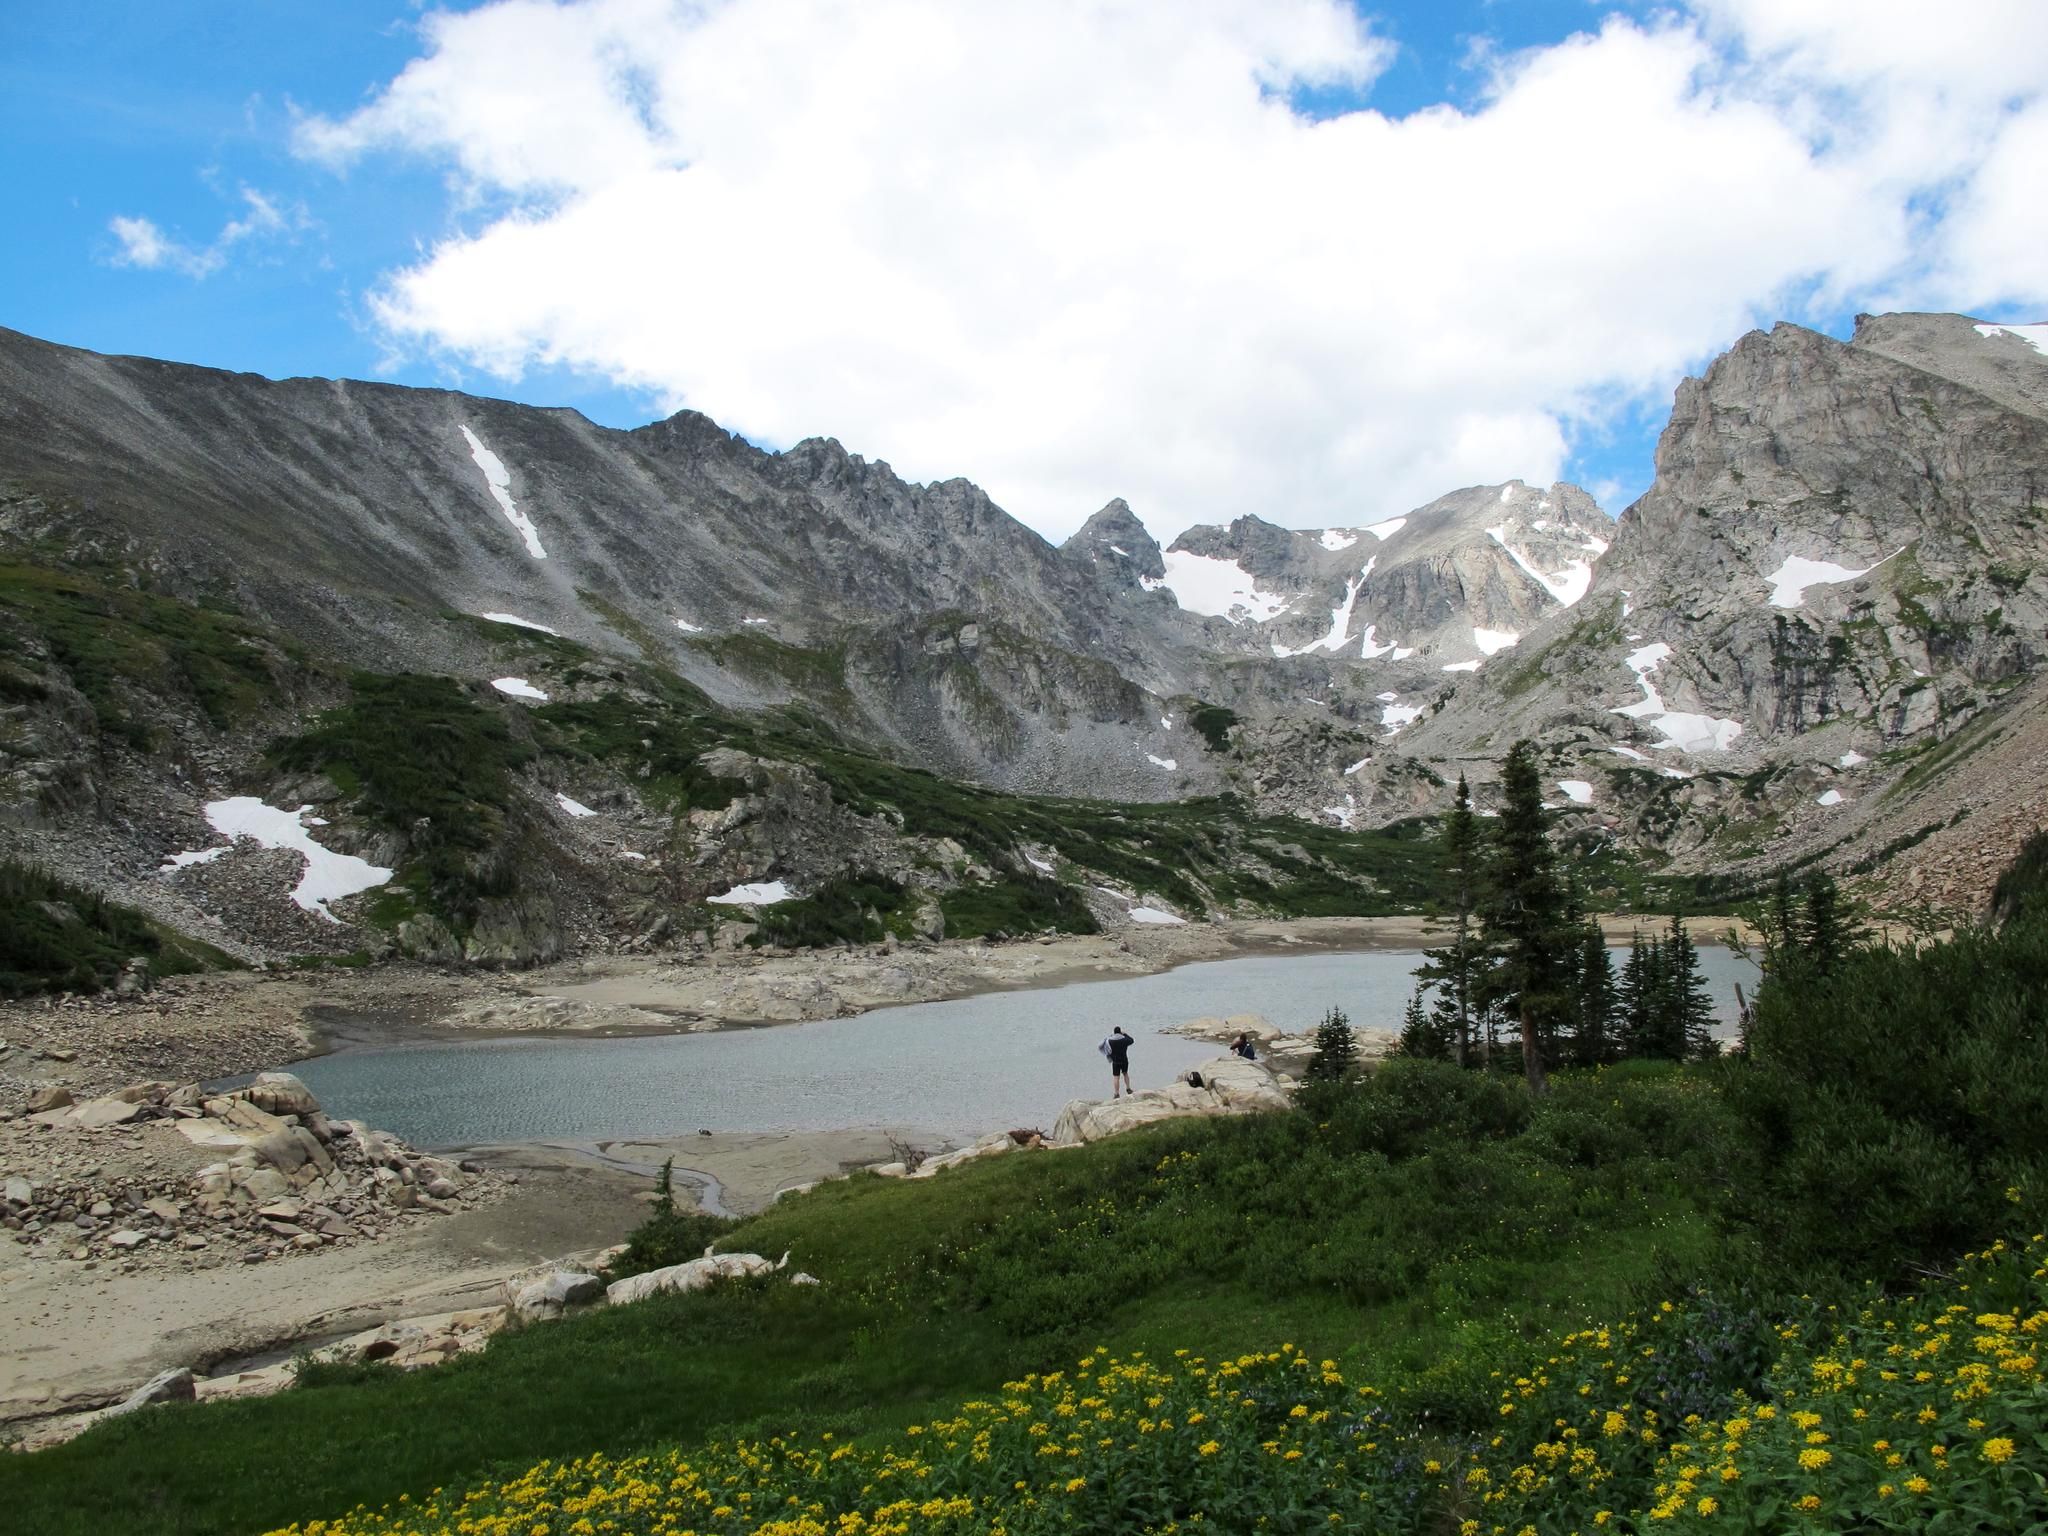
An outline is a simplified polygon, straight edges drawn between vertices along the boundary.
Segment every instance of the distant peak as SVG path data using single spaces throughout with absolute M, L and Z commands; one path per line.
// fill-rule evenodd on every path
M 1096 512 L 1061 546 L 1063 552 L 1074 558 L 1121 573 L 1127 580 L 1140 576 L 1156 580 L 1163 576 L 1165 568 L 1160 546 L 1122 497 L 1112 499 Z

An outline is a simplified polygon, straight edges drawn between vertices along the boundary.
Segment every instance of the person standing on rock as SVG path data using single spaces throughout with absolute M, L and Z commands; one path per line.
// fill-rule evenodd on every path
M 1101 1045 L 1109 1060 L 1112 1072 L 1113 1099 L 1135 1092 L 1130 1083 L 1128 1055 L 1132 1037 L 1118 1024 Z

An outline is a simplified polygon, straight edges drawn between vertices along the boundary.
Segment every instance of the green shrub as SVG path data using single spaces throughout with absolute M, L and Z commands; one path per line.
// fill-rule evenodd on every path
M 348 702 L 320 716 L 304 734 L 274 742 L 268 756 L 278 771 L 324 773 L 345 791 L 357 813 L 404 838 L 408 854 L 399 876 L 405 891 L 461 928 L 472 921 L 480 898 L 510 895 L 517 887 L 518 856 L 506 838 L 514 771 L 532 759 L 534 749 L 513 737 L 500 710 L 485 707 L 461 683 L 437 675 L 354 673 Z
M 941 894 L 940 903 L 947 938 L 976 938 L 994 935 L 1020 935 L 1049 931 L 1085 934 L 1099 932 L 1099 926 L 1086 904 L 1073 889 L 1048 878 L 1013 874 L 995 882 L 967 884 Z
M 804 898 L 779 903 L 761 910 L 757 931 L 748 937 L 748 945 L 807 948 L 879 942 L 889 930 L 889 920 L 904 908 L 907 896 L 906 886 L 892 878 L 868 871 L 834 878 Z
M 129 958 L 146 958 L 153 976 L 183 974 L 233 963 L 209 946 L 167 933 L 138 912 L 18 860 L 0 860 L 0 998 L 60 991 L 92 993 L 112 984 Z

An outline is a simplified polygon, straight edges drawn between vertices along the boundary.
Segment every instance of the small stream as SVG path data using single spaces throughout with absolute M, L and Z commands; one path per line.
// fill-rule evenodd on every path
M 621 1038 L 513 1038 L 349 1048 L 293 1066 L 331 1113 L 387 1128 L 420 1146 L 665 1137 L 708 1131 L 826 1130 L 854 1126 L 902 1126 L 959 1139 L 1023 1125 L 1049 1129 L 1068 1099 L 1106 1097 L 1110 1084 L 1096 1044 L 1118 1022 L 1137 1038 L 1131 1057 L 1135 1086 L 1158 1085 L 1222 1049 L 1159 1032 L 1197 1016 L 1258 1013 L 1289 1031 L 1307 1030 L 1334 1004 L 1360 1026 L 1397 1029 L 1420 953 L 1382 950 L 1270 955 L 1191 964 L 1163 973 L 875 1010 L 854 1018 L 707 1033 Z M 1725 1033 L 1732 1033 L 1736 982 L 1751 990 L 1759 973 L 1749 960 L 1720 946 L 1700 946 L 1701 964 Z

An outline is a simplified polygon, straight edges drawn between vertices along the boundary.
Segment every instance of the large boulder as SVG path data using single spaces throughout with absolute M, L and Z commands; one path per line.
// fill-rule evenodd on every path
M 708 1254 L 695 1260 L 629 1277 L 613 1283 L 607 1289 L 607 1300 L 613 1305 L 624 1305 L 662 1293 L 699 1291 L 723 1280 L 744 1278 L 773 1272 L 782 1266 L 755 1254 Z
M 105 1416 L 110 1417 L 130 1413 L 156 1403 L 176 1401 L 192 1401 L 196 1396 L 195 1379 L 189 1368 L 175 1368 L 161 1373 L 117 1404 L 103 1411 Z
M 298 1115 L 308 1116 L 321 1110 L 320 1103 L 302 1081 L 292 1074 L 283 1072 L 261 1072 L 238 1096 L 274 1116 Z
M 1074 1100 L 1067 1105 L 1056 1124 L 1051 1140 L 1054 1146 L 1076 1145 L 1100 1140 L 1141 1126 L 1172 1118 L 1237 1114 L 1288 1107 L 1289 1100 L 1274 1074 L 1262 1064 L 1227 1055 L 1201 1064 L 1189 1076 L 1199 1076 L 1203 1085 L 1199 1089 L 1186 1080 L 1109 1101 Z
M 88 1101 L 70 1111 L 70 1124 L 80 1128 L 100 1128 L 129 1123 L 141 1114 L 141 1105 L 118 1097 L 109 1096 Z
M 557 1317 L 569 1306 L 593 1302 L 605 1294 L 605 1283 L 596 1275 L 565 1270 L 555 1270 L 549 1275 L 522 1288 L 513 1300 L 513 1310 L 522 1320 L 533 1321 Z
M 947 1153 L 927 1158 L 907 1177 L 916 1178 L 928 1178 L 941 1171 L 964 1163 L 1010 1152 L 1016 1144 L 1008 1131 L 990 1133 L 969 1146 Z

